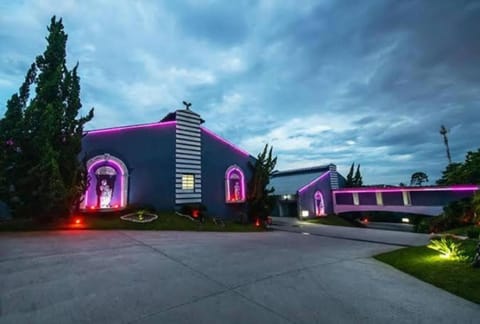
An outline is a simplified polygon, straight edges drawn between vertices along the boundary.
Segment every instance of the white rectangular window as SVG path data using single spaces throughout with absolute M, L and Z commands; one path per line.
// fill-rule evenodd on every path
M 410 192 L 406 191 L 404 191 L 402 192 L 403 202 L 405 206 L 409 206 L 411 205 L 411 201 Z
M 382 192 L 376 192 L 376 201 L 377 205 L 383 205 L 383 199 Z
M 353 195 L 353 204 L 355 205 L 359 205 L 359 197 L 358 193 L 354 192 L 356 193 L 351 194 Z
M 182 175 L 182 190 L 194 190 L 194 175 L 192 174 L 186 174 Z

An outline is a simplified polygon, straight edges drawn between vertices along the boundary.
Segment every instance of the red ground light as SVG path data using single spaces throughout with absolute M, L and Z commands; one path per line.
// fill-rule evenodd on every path
M 260 225 L 260 221 L 257 217 L 255 225 L 257 227 L 261 226 Z
M 199 216 L 199 210 L 196 210 L 196 209 L 192 211 L 192 215 L 195 219 L 196 218 Z
M 79 218 L 75 218 L 74 223 L 76 224 L 80 224 L 81 223 L 81 219 Z

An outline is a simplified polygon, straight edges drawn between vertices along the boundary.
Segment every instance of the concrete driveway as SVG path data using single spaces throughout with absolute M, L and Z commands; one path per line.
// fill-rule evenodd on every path
M 355 240 L 279 231 L 263 233 L 137 232 L 133 231 L 79 231 L 16 233 L 0 233 L 0 323 L 316 323 L 478 323 L 480 306 L 428 285 L 371 258 L 374 254 L 395 249 L 399 246 Z M 334 233 L 338 237 L 338 228 L 331 228 Z

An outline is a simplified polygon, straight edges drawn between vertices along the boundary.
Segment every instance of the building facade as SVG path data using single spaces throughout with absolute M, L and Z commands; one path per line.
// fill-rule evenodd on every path
M 274 190 L 273 194 L 275 205 L 272 215 L 279 217 L 297 217 L 301 218 L 325 216 L 334 212 L 333 207 L 332 194 L 332 190 L 337 189 L 344 186 L 345 180 L 337 171 L 334 163 L 329 165 L 300 169 L 291 170 L 274 173 L 270 181 L 270 185 Z
M 203 121 L 199 115 L 189 109 L 181 109 L 169 114 L 159 122 L 153 123 L 87 131 L 83 139 L 81 157 L 85 160 L 90 183 L 81 206 L 84 211 L 108 211 L 125 208 L 127 205 L 152 206 L 159 210 L 173 210 L 189 204 L 202 204 L 206 206 L 209 213 L 217 217 L 231 217 L 245 209 L 246 194 L 246 186 L 252 172 L 248 166 L 249 162 L 254 163 L 255 159 L 250 154 L 228 142 L 201 125 Z

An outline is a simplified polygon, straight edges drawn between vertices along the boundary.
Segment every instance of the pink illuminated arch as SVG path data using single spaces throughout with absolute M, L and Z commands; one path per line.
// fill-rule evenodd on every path
M 314 194 L 314 199 L 315 215 L 318 216 L 324 216 L 325 214 L 325 208 L 323 195 L 321 191 L 317 190 Z
M 125 164 L 118 158 L 109 154 L 103 154 L 94 157 L 87 162 L 87 173 L 91 182 L 85 193 L 84 200 L 81 207 L 86 210 L 105 210 L 125 208 L 127 204 L 128 184 L 128 170 Z M 105 188 L 107 188 L 108 192 L 106 200 L 103 198 L 106 196 L 99 197 L 99 191 L 101 196 L 106 191 Z
M 226 170 L 225 177 L 225 197 L 227 203 L 242 203 L 246 201 L 245 179 L 244 174 L 241 168 L 236 165 L 232 165 Z

